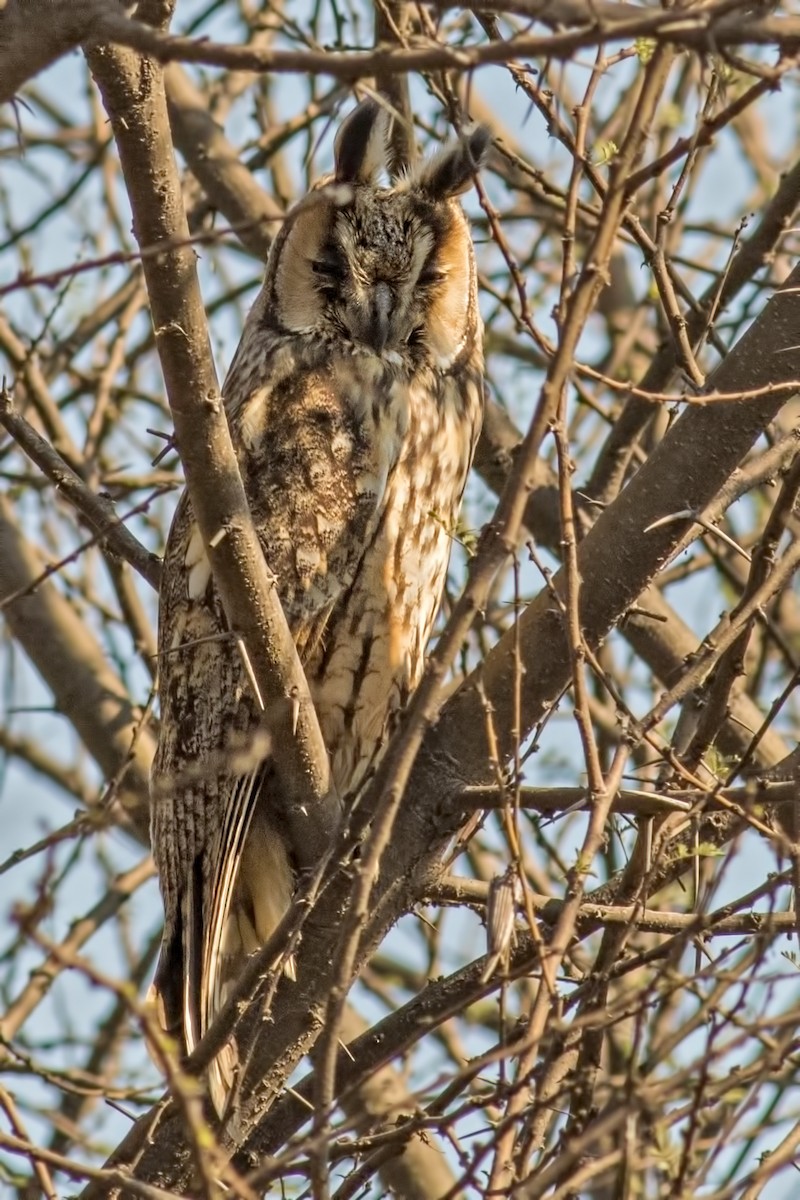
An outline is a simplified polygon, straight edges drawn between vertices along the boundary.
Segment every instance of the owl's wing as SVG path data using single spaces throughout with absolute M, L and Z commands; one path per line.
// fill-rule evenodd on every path
M 230 637 L 188 499 L 182 498 L 176 513 L 165 559 L 159 632 L 162 722 L 154 775 L 153 840 L 166 912 L 164 945 L 155 983 L 168 1029 L 181 1032 L 190 1052 L 213 1020 L 246 956 L 267 940 L 292 900 L 293 872 L 278 813 L 270 798 L 276 786 L 267 748 L 246 759 L 264 719 L 250 689 L 234 638 Z M 270 409 L 259 392 L 240 403 L 230 423 L 240 451 L 242 473 L 256 527 L 268 564 L 277 577 L 281 602 L 303 662 L 320 646 L 331 611 L 350 586 L 382 513 L 387 484 L 402 440 L 392 429 L 384 437 L 313 374 L 295 373 L 290 401 Z M 224 1053 L 210 1071 L 215 1103 L 230 1087 L 231 1066 Z
M 263 765 L 236 779 L 230 786 L 215 849 L 212 854 L 214 877 L 210 889 L 204 884 L 204 857 L 201 852 L 195 857 L 178 898 L 179 917 L 170 937 L 167 927 L 153 990 L 159 1003 L 161 1023 L 191 1054 L 226 1000 L 226 944 L 234 940 L 228 927 L 235 914 L 234 897 L 244 848 L 266 772 Z M 209 1087 L 213 1103 L 219 1113 L 223 1112 L 236 1073 L 237 1055 L 232 1046 L 226 1044 L 209 1067 Z M 294 974 L 291 965 L 286 973 Z
M 199 987 L 192 998 L 198 1009 L 201 1027 L 205 1030 L 225 1000 L 222 968 L 226 928 L 231 916 L 233 896 L 244 847 L 251 825 L 256 805 L 264 783 L 265 769 L 263 764 L 236 780 L 228 794 L 218 837 L 218 845 L 213 853 L 214 873 L 205 910 L 205 918 L 202 939 L 201 960 L 205 967 L 201 975 Z

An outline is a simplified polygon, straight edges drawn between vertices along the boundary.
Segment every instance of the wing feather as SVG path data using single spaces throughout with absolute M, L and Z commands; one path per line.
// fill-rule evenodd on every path
M 198 854 L 189 873 L 181 905 L 182 910 L 183 984 L 184 1037 L 188 1054 L 192 1051 L 202 1037 L 202 1024 L 197 1002 L 202 974 L 202 951 L 203 929 L 201 897 L 202 893 L 202 859 Z
M 232 916 L 232 903 L 242 857 L 242 852 L 252 821 L 264 771 L 263 764 L 236 780 L 227 797 L 215 852 L 213 856 L 214 869 L 205 916 L 205 934 L 203 950 L 203 970 L 200 982 L 199 1006 L 202 1017 L 202 1029 L 206 1030 L 225 999 L 223 992 L 223 951 L 227 925 Z

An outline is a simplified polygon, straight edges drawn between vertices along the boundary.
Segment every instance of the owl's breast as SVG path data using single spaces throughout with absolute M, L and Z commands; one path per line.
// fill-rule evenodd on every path
M 379 757 L 395 719 L 418 682 L 423 669 L 425 651 L 441 601 L 457 515 L 479 427 L 481 408 L 480 378 L 476 378 L 471 396 L 450 381 L 439 391 L 420 382 L 405 388 L 393 402 L 405 408 L 405 433 L 395 465 L 388 475 L 384 503 L 349 589 L 330 613 L 323 642 L 307 667 L 326 743 L 330 749 L 335 782 L 344 795 L 358 786 Z
M 317 347 L 305 366 L 301 345 L 292 356 L 284 351 L 275 357 L 275 370 L 265 371 L 248 397 L 230 397 L 231 424 L 247 494 L 268 563 L 277 577 L 281 598 L 290 620 L 324 616 L 352 579 L 365 546 L 369 545 L 385 501 L 389 478 L 402 453 L 408 430 L 408 404 L 387 382 L 387 370 L 369 356 L 342 355 Z

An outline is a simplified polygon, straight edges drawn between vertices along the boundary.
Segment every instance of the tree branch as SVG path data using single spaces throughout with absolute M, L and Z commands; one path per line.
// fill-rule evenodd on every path
M 231 629 L 242 638 L 265 706 L 269 707 L 272 750 L 286 803 L 291 842 L 301 868 L 312 866 L 330 845 L 338 824 L 338 800 L 330 795 L 327 757 L 307 684 L 251 519 L 217 385 L 192 249 L 178 244 L 161 256 L 144 258 L 143 265 L 156 341 L 192 505 Z M 104 47 L 91 50 L 87 56 L 114 130 L 132 209 L 134 233 L 140 247 L 170 239 L 185 242 L 188 230 L 171 143 L 162 67 L 127 50 Z
M 56 709 L 67 717 L 110 782 L 106 792 L 125 822 L 131 822 L 139 838 L 147 844 L 149 831 L 148 811 L 149 771 L 154 751 L 153 737 L 130 702 L 126 689 L 107 664 L 105 656 L 82 619 L 50 580 L 37 584 L 47 565 L 23 535 L 7 500 L 0 494 L 0 597 L 19 592 L 19 597 L 4 606 L 4 615 L 14 636 L 51 691 Z
M 26 81 L 75 47 L 92 32 L 93 26 L 109 16 L 109 0 L 6 0 L 0 7 L 0 104 L 9 101 Z M 117 15 L 122 22 L 126 21 L 119 6 Z M 111 0 L 112 7 L 118 6 Z
M 108 498 L 95 495 L 52 447 L 14 407 L 11 393 L 3 386 L 0 390 L 0 423 L 28 456 L 74 508 L 87 520 L 103 542 L 128 563 L 154 588 L 158 589 L 161 565 L 158 556 L 148 551 L 128 529 L 118 515 L 113 502 Z

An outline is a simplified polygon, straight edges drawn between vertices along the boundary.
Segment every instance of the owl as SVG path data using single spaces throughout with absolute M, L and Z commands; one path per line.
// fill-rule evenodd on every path
M 490 139 L 480 127 L 387 187 L 377 184 L 387 159 L 387 116 L 377 101 L 357 106 L 336 134 L 334 172 L 291 209 L 270 251 L 262 289 L 250 313 L 223 389 L 226 413 L 255 527 L 309 682 L 339 797 L 351 799 L 378 761 L 395 719 L 420 678 L 427 644 L 441 600 L 453 531 L 482 419 L 482 334 L 471 233 L 457 197 L 470 186 Z M 165 554 L 159 618 L 160 735 L 153 772 L 151 834 L 165 911 L 163 943 L 154 985 L 160 1020 L 188 1054 L 202 1037 L 246 961 L 269 937 L 291 903 L 295 872 L 262 713 L 227 625 L 187 494 L 177 506 Z M 222 1116 L 236 1073 L 236 1047 L 230 1042 L 209 1067 L 209 1091 Z

